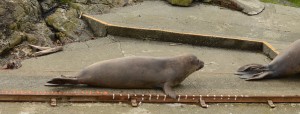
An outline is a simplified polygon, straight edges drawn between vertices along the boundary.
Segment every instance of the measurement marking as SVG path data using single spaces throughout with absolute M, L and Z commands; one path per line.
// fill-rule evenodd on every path
M 180 101 L 181 94 L 180 96 L 179 94 L 177 102 L 178 101 Z

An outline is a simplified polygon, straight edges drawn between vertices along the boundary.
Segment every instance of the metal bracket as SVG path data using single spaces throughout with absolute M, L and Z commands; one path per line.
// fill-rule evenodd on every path
M 138 105 L 138 104 L 136 99 L 131 99 L 131 106 L 133 107 L 137 107 Z
M 55 107 L 56 105 L 57 107 L 57 102 L 56 98 L 51 98 L 50 105 L 51 106 Z
M 208 106 L 205 102 L 204 100 L 200 99 L 199 102 L 200 102 L 200 106 L 203 108 L 208 108 Z
M 273 102 L 272 100 L 268 100 L 268 104 L 271 108 L 275 108 L 276 106 Z

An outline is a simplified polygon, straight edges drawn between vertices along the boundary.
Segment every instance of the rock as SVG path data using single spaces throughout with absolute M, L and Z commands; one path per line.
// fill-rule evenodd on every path
M 249 15 L 255 15 L 261 13 L 264 9 L 265 7 L 263 3 L 258 0 L 232 0 L 236 3 L 237 3 L 238 6 L 242 8 L 242 12 L 243 12 Z
M 76 3 L 80 3 L 87 4 L 88 2 L 88 0 L 75 0 L 72 2 Z
M 28 41 L 30 43 L 48 45 L 53 45 L 50 36 L 54 36 L 52 32 L 46 25 L 44 21 L 41 21 L 41 16 L 42 12 L 38 0 L 1 0 L 0 3 L 0 31 L 1 35 L 0 42 L 0 55 L 3 56 L 3 54 L 15 48 L 16 46 L 21 50 L 27 46 L 20 46 L 24 41 Z
M 170 4 L 180 6 L 190 6 L 193 1 L 194 0 L 167 0 Z
M 212 1 L 213 0 L 204 0 L 202 1 L 208 3 Z
M 41 7 L 43 12 L 47 12 L 58 5 L 59 4 L 55 1 L 57 0 L 42 0 L 44 1 L 40 2 Z
M 0 48 L 0 55 L 3 55 L 1 54 L 6 53 L 13 48 L 18 45 L 22 43 L 22 42 L 25 38 L 23 33 L 15 31 L 8 39 L 10 40 L 4 44 L 2 44 L 2 46 Z
M 94 15 L 101 14 L 109 12 L 110 8 L 111 8 L 110 5 L 100 4 L 87 4 L 89 5 L 77 3 L 72 3 L 72 5 L 77 5 L 75 6 L 79 7 L 80 11 L 85 13 L 88 14 Z
M 251 15 L 255 15 L 261 13 L 264 9 L 265 7 L 263 3 L 262 3 L 258 0 L 212 0 L 212 3 L 217 4 L 221 6 L 229 8 L 235 10 L 240 11 L 246 14 Z
M 46 18 L 46 22 L 47 24 L 55 29 L 60 32 L 59 35 L 56 34 L 61 42 L 65 43 L 75 41 L 84 41 L 90 39 L 90 35 L 88 31 L 86 31 L 84 30 L 88 27 L 87 26 L 84 21 L 78 18 L 78 15 L 76 10 L 75 9 L 65 10 L 67 9 L 58 8 L 54 13 Z M 64 33 L 66 36 L 60 34 Z M 64 37 L 61 37 L 62 36 Z

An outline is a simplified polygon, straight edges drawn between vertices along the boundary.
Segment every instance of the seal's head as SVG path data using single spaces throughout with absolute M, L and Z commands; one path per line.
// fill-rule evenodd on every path
M 189 68 L 188 73 L 189 74 L 190 74 L 204 67 L 204 62 L 198 59 L 195 55 L 191 54 L 186 54 L 181 56 L 185 59 L 182 60 L 184 60 L 186 64 L 185 65 L 186 68 Z

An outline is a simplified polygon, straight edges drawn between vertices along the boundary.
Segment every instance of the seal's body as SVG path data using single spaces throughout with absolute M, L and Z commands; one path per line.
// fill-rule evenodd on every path
M 240 78 L 242 78 L 248 80 L 256 80 L 265 78 L 284 77 L 282 76 L 294 75 L 300 73 L 300 39 L 291 44 L 288 48 L 277 56 L 267 65 L 252 64 L 246 65 L 238 69 L 238 71 L 236 74 L 240 76 Z
M 176 94 L 172 91 L 171 87 L 173 87 L 179 84 L 188 76 L 192 73 L 202 68 L 204 65 L 203 61 L 198 60 L 196 56 L 188 54 L 179 56 L 165 58 L 159 57 L 126 57 L 108 60 L 102 61 L 91 65 L 86 67 L 73 78 L 67 77 L 63 77 L 55 78 L 47 82 L 47 83 L 59 85 L 70 84 L 85 84 L 93 86 L 103 87 L 108 88 L 163 88 L 166 94 L 172 97 L 172 98 L 176 98 Z

